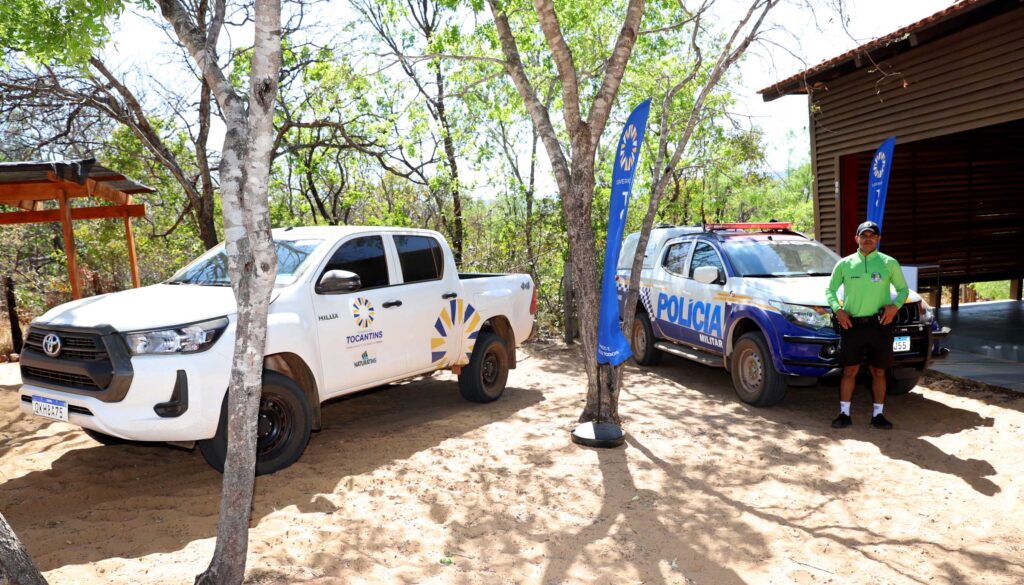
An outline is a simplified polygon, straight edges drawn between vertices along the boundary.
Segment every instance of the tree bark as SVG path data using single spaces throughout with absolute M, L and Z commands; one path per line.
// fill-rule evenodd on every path
M 3 276 L 3 287 L 4 301 L 11 330 L 12 344 L 12 351 L 20 354 L 23 343 L 23 337 L 19 318 L 17 312 L 15 291 L 15 287 L 13 279 L 10 275 Z
M 13 585 L 45 585 L 47 582 L 2 514 L 0 514 L 0 582 L 4 577 Z

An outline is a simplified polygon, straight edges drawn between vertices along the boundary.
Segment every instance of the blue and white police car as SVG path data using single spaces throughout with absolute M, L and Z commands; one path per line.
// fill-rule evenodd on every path
M 636 319 L 630 337 L 635 361 L 643 366 L 658 363 L 665 352 L 729 371 L 740 400 L 756 406 L 771 406 L 784 398 L 788 386 L 814 386 L 820 377 L 837 373 L 839 336 L 833 328 L 831 311 L 825 299 L 825 290 L 838 255 L 822 244 L 790 229 L 789 222 L 710 224 L 700 227 L 657 226 L 651 234 L 643 260 Z M 933 311 L 913 290 L 897 316 L 894 335 L 895 366 L 888 374 L 888 394 L 899 395 L 912 390 L 932 357 L 933 335 L 945 335 L 949 329 L 933 332 Z M 620 303 L 624 298 L 639 234 L 634 232 L 626 238 L 617 272 Z

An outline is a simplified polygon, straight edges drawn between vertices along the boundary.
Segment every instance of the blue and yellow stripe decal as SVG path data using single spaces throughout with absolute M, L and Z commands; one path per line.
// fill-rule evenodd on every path
M 436 333 L 431 340 L 431 362 L 440 368 L 466 364 L 470 359 L 482 322 L 480 315 L 473 306 L 461 299 L 453 299 L 442 309 L 434 325 Z M 457 340 L 462 340 L 463 351 L 457 356 L 454 352 L 454 346 Z

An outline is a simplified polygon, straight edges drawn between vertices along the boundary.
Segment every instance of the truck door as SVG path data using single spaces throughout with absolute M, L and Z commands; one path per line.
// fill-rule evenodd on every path
M 680 311 L 679 306 L 685 283 L 688 279 L 686 268 L 693 246 L 693 239 L 667 243 L 660 267 L 661 283 L 651 289 L 652 326 L 656 337 L 690 343 L 692 338 L 691 331 L 679 324 Z
M 725 325 L 725 287 L 727 276 L 724 264 L 719 253 L 710 242 L 698 240 L 695 244 L 688 270 L 688 277 L 683 287 L 684 295 L 686 297 L 685 310 L 680 303 L 680 317 L 690 331 L 690 340 L 697 346 L 719 354 L 724 353 L 723 333 Z M 711 284 L 701 283 L 694 279 L 696 269 L 703 266 L 712 266 L 719 270 L 719 279 Z
M 473 306 L 461 296 L 462 288 L 454 264 L 445 262 L 445 251 L 440 241 L 432 235 L 420 233 L 392 234 L 400 268 L 402 297 L 409 300 L 410 307 L 403 319 L 406 352 L 410 373 L 422 373 L 466 361 L 461 359 L 464 353 L 471 351 L 475 338 L 470 338 L 479 327 L 480 318 Z
M 327 394 L 334 394 L 394 378 L 405 374 L 407 366 L 401 342 L 405 326 L 401 316 L 402 302 L 398 297 L 397 287 L 391 285 L 398 280 L 389 262 L 384 239 L 378 235 L 353 237 L 341 243 L 317 275 L 315 282 L 328 270 L 347 270 L 360 276 L 361 288 L 355 292 L 339 294 L 312 294 L 320 343 L 320 354 Z

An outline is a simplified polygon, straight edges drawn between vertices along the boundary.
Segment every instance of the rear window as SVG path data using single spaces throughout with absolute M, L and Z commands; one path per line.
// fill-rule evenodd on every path
M 396 235 L 394 239 L 399 256 L 404 282 L 409 283 L 437 280 L 443 278 L 443 255 L 441 247 L 435 238 L 427 236 L 403 235 Z

